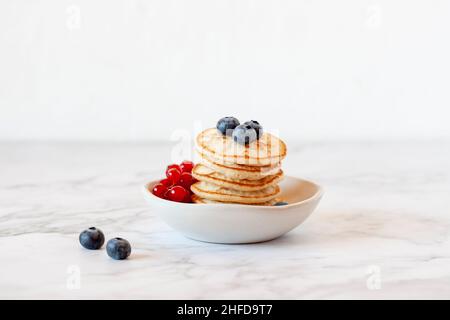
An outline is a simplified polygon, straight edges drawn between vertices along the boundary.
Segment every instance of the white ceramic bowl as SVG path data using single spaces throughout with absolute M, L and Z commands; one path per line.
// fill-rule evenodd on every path
M 285 177 L 280 184 L 282 191 L 280 198 L 290 204 L 283 206 L 254 206 L 235 204 L 190 204 L 168 201 L 154 196 L 150 191 L 158 181 L 149 182 L 144 188 L 144 195 L 154 210 L 167 224 L 187 237 L 193 239 L 207 242 L 233 244 L 244 243 L 251 243 L 271 240 L 288 232 L 302 223 L 315 209 L 323 194 L 322 188 L 314 183 L 294 177 Z

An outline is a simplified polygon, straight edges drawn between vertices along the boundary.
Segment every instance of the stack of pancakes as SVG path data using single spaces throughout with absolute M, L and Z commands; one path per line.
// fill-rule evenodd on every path
M 191 175 L 199 181 L 191 186 L 194 203 L 234 203 L 254 205 L 272 205 L 277 201 L 277 197 L 280 193 L 279 183 L 283 177 L 283 172 L 281 168 L 281 161 L 286 155 L 286 146 L 283 141 L 271 134 L 265 133 L 257 140 L 247 145 L 237 144 L 231 137 L 221 134 L 215 127 L 202 132 L 197 136 L 196 143 L 197 151 L 202 159 L 194 168 Z

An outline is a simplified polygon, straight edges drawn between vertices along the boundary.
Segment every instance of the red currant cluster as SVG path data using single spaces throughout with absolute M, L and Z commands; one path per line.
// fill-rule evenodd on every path
M 192 193 L 191 192 L 190 187 L 196 180 L 192 177 L 191 173 L 194 166 L 193 162 L 189 161 L 183 161 L 180 165 L 174 164 L 168 166 L 166 170 L 166 178 L 162 180 L 157 184 L 153 187 L 152 192 L 156 196 L 170 201 L 190 203 L 192 202 L 191 197 Z

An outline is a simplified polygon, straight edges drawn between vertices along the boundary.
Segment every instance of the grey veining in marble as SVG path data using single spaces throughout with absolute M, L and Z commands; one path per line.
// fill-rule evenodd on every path
M 183 237 L 164 224 L 143 200 L 140 188 L 148 180 L 163 173 L 164 167 L 170 160 L 170 147 L 163 144 L 0 143 L 0 298 L 193 298 L 266 298 L 270 299 L 335 298 L 450 298 L 450 142 L 328 143 L 291 145 L 284 166 L 286 173 L 310 179 L 324 186 L 326 193 L 316 212 L 302 225 L 288 234 L 274 241 L 250 245 L 220 245 L 197 242 Z M 129 261 L 112 261 L 104 251 L 86 251 L 79 246 L 77 238 L 80 231 L 89 226 L 102 228 L 107 237 L 122 236 L 132 242 L 133 252 Z

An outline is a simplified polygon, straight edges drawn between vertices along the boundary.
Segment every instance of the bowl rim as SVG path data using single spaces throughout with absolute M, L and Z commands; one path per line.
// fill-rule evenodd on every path
M 304 200 L 298 202 L 290 203 L 286 205 L 278 206 L 273 205 L 271 206 L 263 206 L 247 204 L 229 203 L 209 203 L 201 204 L 202 207 L 218 207 L 231 206 L 245 208 L 257 208 L 263 210 L 282 210 L 302 205 L 319 199 L 323 196 L 324 192 L 323 187 L 309 180 L 304 179 L 292 176 L 285 176 L 285 178 L 290 178 L 311 184 L 315 186 L 318 190 L 312 196 Z M 150 191 L 149 187 L 157 183 L 162 179 L 157 179 L 146 183 L 143 187 L 143 192 L 145 197 L 149 197 L 161 203 L 170 204 L 177 206 L 195 205 L 195 203 L 187 203 L 171 201 L 160 198 L 155 195 Z

